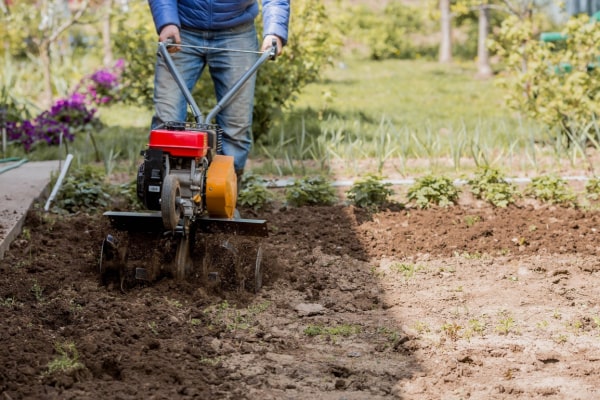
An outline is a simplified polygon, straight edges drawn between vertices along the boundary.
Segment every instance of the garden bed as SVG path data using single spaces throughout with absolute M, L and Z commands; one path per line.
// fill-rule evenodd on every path
M 211 290 L 194 279 L 182 284 L 167 277 L 151 285 L 134 287 L 121 294 L 116 283 L 99 284 L 98 261 L 101 240 L 111 229 L 101 216 L 80 214 L 62 217 L 30 213 L 23 233 L 0 262 L 0 359 L 0 394 L 7 399 L 32 398 L 90 399 L 95 398 L 204 398 L 259 399 L 304 398 L 334 399 L 433 398 L 598 398 L 600 383 L 600 305 L 598 300 L 600 265 L 600 212 L 550 206 L 523 205 L 498 208 L 472 201 L 458 206 L 426 209 L 394 207 L 374 213 L 346 205 L 290 208 L 280 207 L 254 215 L 268 220 L 271 235 L 264 241 L 265 284 L 260 293 Z

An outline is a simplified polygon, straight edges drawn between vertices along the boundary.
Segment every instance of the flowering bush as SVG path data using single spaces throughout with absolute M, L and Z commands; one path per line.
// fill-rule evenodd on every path
M 106 105 L 114 101 L 118 101 L 120 97 L 120 93 L 121 86 L 120 81 L 124 68 L 124 60 L 120 58 L 112 68 L 105 68 L 98 70 L 82 79 L 73 92 L 82 94 L 85 98 L 87 104 Z
M 101 69 L 83 78 L 76 87 L 71 96 L 65 99 L 60 99 L 55 102 L 50 109 L 41 113 L 33 120 L 8 118 L 4 121 L 9 141 L 22 144 L 26 152 L 31 151 L 32 146 L 38 142 L 44 142 L 48 145 L 59 145 L 62 135 L 62 140 L 72 142 L 78 132 L 91 132 L 102 125 L 96 116 L 97 108 L 87 108 L 94 105 L 106 105 L 119 99 L 120 83 L 120 78 L 124 68 L 124 63 L 121 58 L 113 68 Z
M 84 96 L 76 93 L 67 99 L 60 99 L 56 101 L 50 110 L 47 110 L 38 115 L 33 121 L 25 120 L 18 122 L 10 121 L 6 122 L 6 130 L 9 141 L 20 143 L 24 146 L 25 151 L 29 152 L 34 144 L 38 142 L 44 142 L 49 145 L 59 145 L 62 136 L 63 141 L 73 141 L 76 133 L 100 127 L 100 122 L 95 115 L 96 109 L 88 109 L 85 103 Z

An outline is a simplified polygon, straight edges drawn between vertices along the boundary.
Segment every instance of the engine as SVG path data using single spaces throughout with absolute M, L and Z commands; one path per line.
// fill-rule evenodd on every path
M 220 147 L 221 130 L 216 126 L 185 123 L 169 123 L 159 129 L 151 130 L 148 148 L 142 152 L 144 159 L 138 170 L 137 183 L 137 196 L 148 210 L 161 210 L 166 228 L 171 229 L 176 225 L 180 217 L 194 217 L 207 212 L 211 217 L 232 218 L 235 208 L 237 196 L 237 184 L 233 161 L 233 157 L 216 154 Z

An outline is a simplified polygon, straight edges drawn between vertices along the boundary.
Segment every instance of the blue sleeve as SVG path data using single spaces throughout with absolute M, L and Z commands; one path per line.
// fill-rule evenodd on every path
M 290 13 L 290 0 L 263 0 L 263 37 L 270 34 L 275 35 L 282 39 L 284 46 L 287 42 L 288 38 L 288 29 Z
M 178 12 L 177 0 L 148 0 L 157 33 L 161 34 L 160 33 L 163 27 L 167 25 L 175 25 L 181 28 Z

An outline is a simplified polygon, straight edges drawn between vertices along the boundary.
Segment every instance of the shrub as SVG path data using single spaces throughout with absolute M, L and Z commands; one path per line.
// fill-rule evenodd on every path
M 551 175 L 534 177 L 526 190 L 526 194 L 530 195 L 539 200 L 551 204 L 575 205 L 576 196 L 568 187 L 565 180 L 559 177 Z
M 352 204 L 362 208 L 376 208 L 388 202 L 390 196 L 395 192 L 391 188 L 391 183 L 382 183 L 382 177 L 374 175 L 368 175 L 364 178 L 356 181 L 347 193 L 348 198 Z
M 498 207 L 506 207 L 510 204 L 514 203 L 520 194 L 514 185 L 508 182 L 503 178 L 498 170 L 488 167 L 482 167 L 477 171 L 476 176 L 472 179 L 468 180 L 468 183 L 471 187 L 471 191 L 476 198 L 484 200 Z
M 69 98 L 57 100 L 50 109 L 42 112 L 32 121 L 26 120 L 13 122 L 9 121 L 6 125 L 8 141 L 19 143 L 23 146 L 26 152 L 29 152 L 34 145 L 39 142 L 43 142 L 49 145 L 59 145 L 62 135 L 62 140 L 72 142 L 78 132 L 90 132 L 101 127 L 101 122 L 95 115 L 96 109 L 89 109 L 85 104 L 83 95 L 79 94 L 75 94 Z
M 242 206 L 251 208 L 257 211 L 266 207 L 266 205 L 272 201 L 274 196 L 264 184 L 264 179 L 250 174 L 245 174 L 242 183 L 242 189 L 238 195 L 238 203 Z
M 438 177 L 431 175 L 429 175 L 417 180 L 408 190 L 408 197 L 409 201 L 413 201 L 421 208 L 427 208 L 432 205 L 437 205 L 443 207 L 447 207 L 454 204 L 458 201 L 460 191 L 448 177 Z
M 588 198 L 592 200 L 598 200 L 600 197 L 600 180 L 598 177 L 594 177 L 590 179 L 589 179 L 585 186 L 585 190 Z
M 338 200 L 334 189 L 330 183 L 322 177 L 309 177 L 295 180 L 291 186 L 287 188 L 285 193 L 287 202 L 292 206 L 317 205 L 332 205 Z

